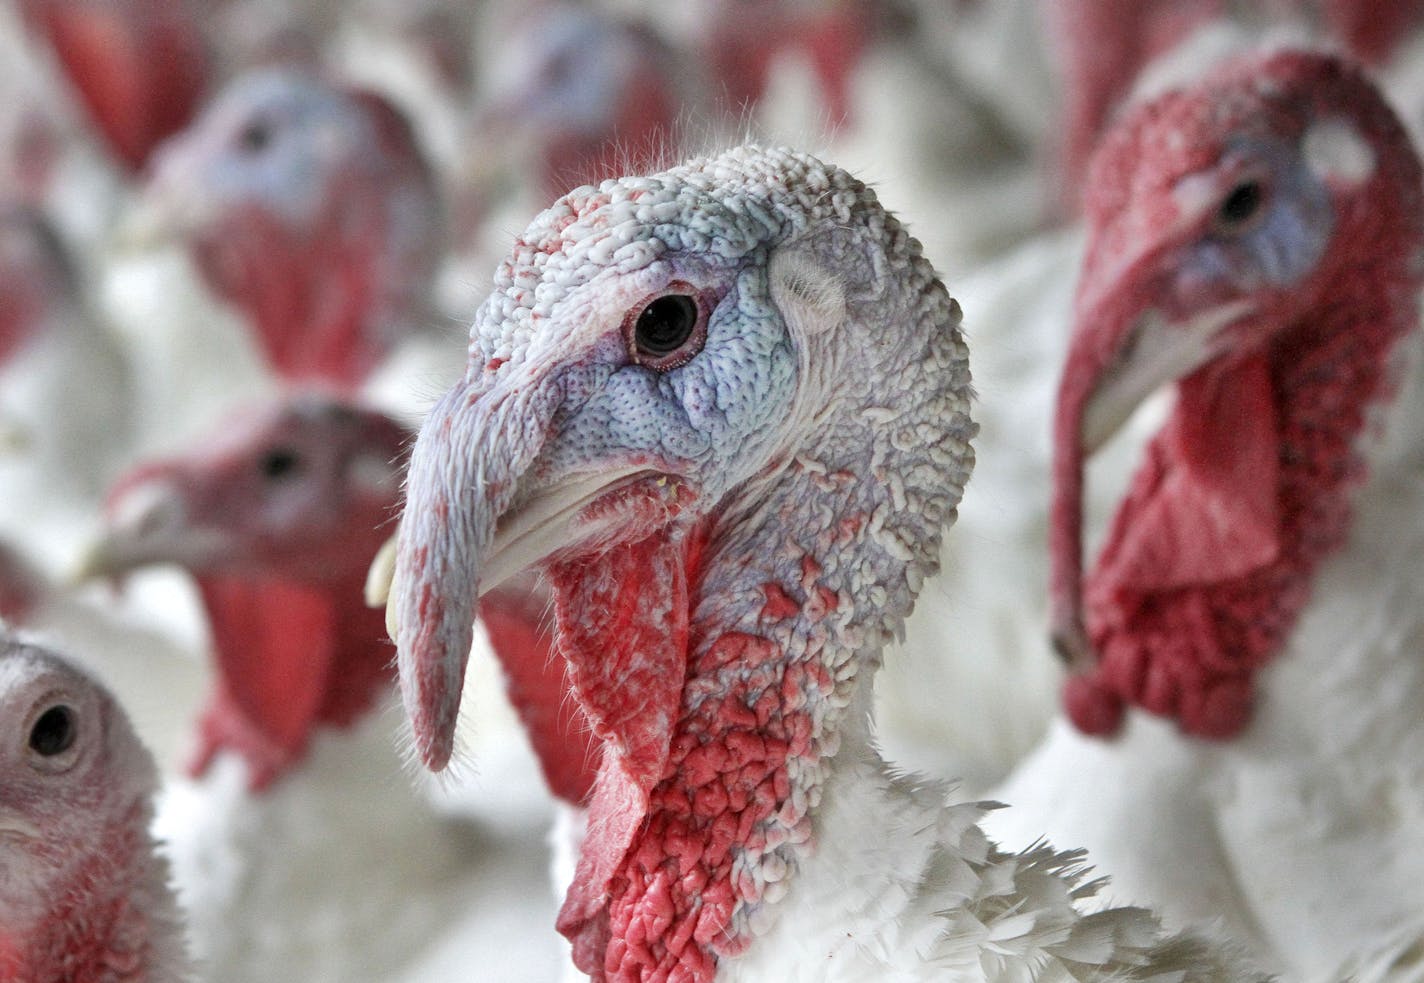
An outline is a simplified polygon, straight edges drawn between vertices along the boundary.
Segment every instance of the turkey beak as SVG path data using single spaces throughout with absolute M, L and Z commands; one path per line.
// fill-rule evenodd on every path
M 161 477 L 146 475 L 141 478 L 124 482 L 111 495 L 106 510 L 105 527 L 97 540 L 88 547 L 69 579 L 75 585 L 102 578 L 117 579 L 136 568 L 157 563 L 182 562 L 222 554 L 224 545 L 215 537 L 189 527 L 186 505 L 176 485 Z
M 1220 355 L 1229 343 L 1229 329 L 1252 311 L 1252 303 L 1242 300 L 1226 301 L 1183 318 L 1143 304 L 1145 298 L 1162 298 L 1170 306 L 1173 286 L 1167 278 L 1150 276 L 1152 267 L 1173 268 L 1174 261 L 1162 251 L 1129 264 L 1110 291 L 1083 290 L 1057 399 L 1053 436 L 1052 495 L 1050 521 L 1052 639 L 1055 648 L 1070 668 L 1087 669 L 1094 660 L 1082 617 L 1082 504 L 1085 461 L 1124 426 L 1136 408 L 1162 386 L 1183 378 Z
M 183 145 L 171 141 L 160 148 L 150 178 L 132 204 L 125 209 L 114 233 L 114 247 L 121 254 L 140 254 L 161 249 L 209 223 L 213 219 L 216 205 L 208 196 L 197 193 L 184 173 Z
M 373 600 L 380 597 L 386 569 L 391 569 L 386 618 L 396 645 L 403 698 L 421 760 L 434 772 L 443 769 L 451 758 L 462 686 L 479 595 L 570 544 L 580 511 L 611 486 L 644 469 L 613 469 L 546 481 L 530 470 L 552 431 L 561 396 L 548 371 L 542 379 L 527 370 L 514 379 L 478 391 L 468 382 L 455 386 L 429 415 L 414 445 L 407 484 L 407 500 L 394 551 L 394 563 L 379 558 L 367 589 Z

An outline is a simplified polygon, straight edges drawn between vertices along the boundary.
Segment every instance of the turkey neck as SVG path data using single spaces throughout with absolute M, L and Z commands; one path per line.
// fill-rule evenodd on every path
M 838 761 L 876 760 L 864 720 L 847 710 L 865 706 L 882 648 L 899 631 L 925 576 L 936 571 L 942 527 L 952 519 L 967 468 L 968 418 L 952 423 L 940 392 L 913 406 L 884 406 L 868 372 L 843 376 L 846 405 L 820 428 L 815 450 L 783 455 L 723 505 L 718 515 L 669 544 L 634 545 L 625 557 L 632 573 L 597 576 L 584 564 L 553 570 L 562 649 L 594 725 L 625 709 L 637 678 L 628 672 L 611 697 L 588 679 L 612 664 L 637 663 L 649 655 L 627 648 L 686 639 L 673 666 L 665 652 L 651 656 L 661 681 L 673 670 L 684 675 L 669 733 L 654 753 L 607 754 L 590 809 L 589 837 L 559 928 L 573 940 L 577 964 L 599 980 L 712 980 L 720 960 L 740 954 L 772 923 L 799 870 L 817 851 L 853 856 L 855 851 L 817 841 L 817 807 Z M 665 633 L 569 626 L 578 611 L 605 608 L 608 594 L 641 589 L 657 598 L 666 577 L 683 578 L 685 611 L 672 613 Z M 630 742 L 657 743 L 642 722 L 658 708 L 651 684 L 642 686 Z M 625 774 L 666 747 L 665 757 L 643 800 Z M 926 341 L 918 357 L 951 365 L 956 338 L 947 331 Z M 937 428 L 921 446 L 908 439 L 928 416 Z M 629 828 L 625 839 L 607 834 L 617 824 Z
M 1392 357 L 1400 339 L 1417 327 L 1419 281 L 1404 254 L 1351 263 L 1348 249 L 1346 259 L 1320 279 L 1326 284 L 1313 308 L 1270 341 L 1266 353 L 1275 413 L 1278 448 L 1275 496 L 1279 522 L 1276 555 L 1237 577 L 1161 590 L 1141 590 L 1102 572 L 1143 504 L 1138 495 L 1154 486 L 1148 475 L 1170 464 L 1177 452 L 1173 430 L 1180 422 L 1175 416 L 1147 450 L 1147 464 L 1116 518 L 1098 570 L 1088 583 L 1089 623 L 1106 672 L 1129 698 L 1158 713 L 1185 713 L 1186 702 L 1205 692 L 1241 691 L 1248 701 L 1253 673 L 1283 650 L 1311 596 L 1318 566 L 1347 543 L 1353 519 L 1353 497 L 1368 474 L 1365 446 L 1377 436 L 1380 406 L 1393 397 L 1398 381 Z M 1180 414 L 1193 412 L 1190 404 L 1210 384 L 1210 365 L 1183 382 Z M 1247 724 L 1245 712 L 1230 715 L 1230 729 L 1206 732 L 1229 737 Z
M 47 848 L 49 863 L 65 872 L 48 892 L 39 916 L 31 923 L 0 925 L 0 978 L 26 983 L 55 979 L 78 980 L 143 980 L 155 983 L 176 983 L 182 970 L 177 914 L 167 888 L 167 865 L 155 855 L 156 845 L 147 830 L 153 811 L 146 800 L 136 803 L 120 820 L 105 827 L 95 839 L 84 838 L 78 859 L 72 847 Z M 6 933 L 18 928 L 17 937 Z

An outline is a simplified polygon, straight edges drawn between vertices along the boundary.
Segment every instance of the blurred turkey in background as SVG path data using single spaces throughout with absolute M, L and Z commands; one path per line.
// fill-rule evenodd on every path
M 978 464 L 942 562 L 878 684 L 880 733 L 890 759 L 981 791 L 1005 776 L 1042 736 L 1055 712 L 1063 674 L 1046 641 L 1051 407 L 1069 337 L 1083 235 L 1076 222 L 1083 162 L 1142 74 L 1192 74 L 1219 52 L 1280 35 L 1348 48 L 1379 72 L 1408 126 L 1424 125 L 1424 4 L 1159 2 L 1020 0 L 606 0 L 584 3 L 513 0 L 9 0 L 0 12 L 0 617 L 51 636 L 112 688 L 172 784 L 195 749 L 189 738 L 210 689 L 214 630 L 181 558 L 78 586 L 75 575 L 104 515 L 106 489 L 129 467 L 188 449 L 242 408 L 311 387 L 413 427 L 464 366 L 466 331 L 498 260 L 533 213 L 573 187 L 750 139 L 796 145 L 857 173 L 905 221 L 964 309 L 978 399 Z M 510 915 L 506 933 L 449 931 L 398 961 L 411 980 L 513 979 L 549 979 L 564 962 L 545 845 L 556 809 L 514 709 L 498 701 L 500 666 L 480 643 L 468 680 L 465 775 L 428 796 L 472 825 L 474 847 L 489 850 L 483 905 Z M 1160 404 L 1093 461 L 1084 523 L 1101 534 Z M 351 979 L 340 960 L 315 958 L 301 980 Z

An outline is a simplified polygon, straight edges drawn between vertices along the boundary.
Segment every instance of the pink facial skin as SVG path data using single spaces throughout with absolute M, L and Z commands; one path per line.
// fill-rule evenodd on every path
M 67 980 L 101 983 L 174 983 L 187 977 L 175 902 L 166 882 L 167 871 L 148 832 L 158 775 L 150 754 L 139 743 L 122 709 L 104 689 L 54 654 L 8 637 L 0 639 L 0 979 L 22 983 Z

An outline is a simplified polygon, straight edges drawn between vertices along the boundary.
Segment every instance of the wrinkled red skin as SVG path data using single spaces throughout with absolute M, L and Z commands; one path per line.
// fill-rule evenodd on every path
M 196 10 L 184 0 L 20 0 L 26 23 L 49 42 L 80 100 L 115 157 L 132 175 L 140 172 L 159 143 L 187 125 L 200 106 L 211 78 L 211 60 Z
M 1283 55 L 1260 68 L 1249 61 L 1221 74 L 1262 86 L 1299 86 L 1298 76 L 1312 78 L 1311 99 L 1297 95 L 1254 114 L 1298 138 L 1310 121 L 1336 115 L 1347 119 L 1376 151 L 1376 170 L 1360 189 L 1333 194 L 1336 222 L 1327 251 L 1304 283 L 1256 295 L 1259 310 L 1242 337 L 1268 338 L 1260 348 L 1229 352 L 1182 381 L 1178 408 L 1152 443 L 1113 522 L 1104 550 L 1083 588 L 1087 630 L 1098 661 L 1070 679 L 1065 692 L 1067 714 L 1085 732 L 1110 735 L 1120 727 L 1125 703 L 1177 719 L 1185 733 L 1229 739 L 1251 722 L 1255 673 L 1283 648 L 1309 598 L 1317 566 L 1345 544 L 1350 529 L 1352 493 L 1368 475 L 1359 445 L 1371 407 L 1393 395 L 1388 359 L 1399 339 L 1417 326 L 1421 274 L 1409 266 L 1424 241 L 1419 162 L 1401 128 L 1361 75 L 1315 56 Z M 1154 145 L 1108 143 L 1093 173 L 1111 202 L 1089 208 L 1094 231 L 1081 291 L 1105 298 L 1077 328 L 1062 393 L 1086 393 L 1124 339 L 1097 338 L 1102 323 L 1127 327 L 1139 312 L 1161 303 L 1161 273 L 1151 266 L 1125 270 L 1095 224 L 1128 207 L 1114 198 L 1129 194 Z M 1053 601 L 1056 622 L 1072 616 L 1077 549 L 1080 448 L 1055 461 Z M 1159 118 L 1150 132 L 1182 134 L 1169 142 L 1211 158 L 1226 122 L 1213 123 L 1201 96 L 1185 93 L 1143 108 L 1133 119 Z M 1220 507 L 1235 525 L 1211 551 L 1186 538 L 1207 524 L 1194 475 L 1211 475 L 1221 490 Z M 1071 415 L 1058 419 L 1058 442 L 1077 425 Z M 1189 418 L 1200 406 L 1216 406 L 1216 418 Z M 1252 404 L 1271 419 L 1244 419 Z M 1255 364 L 1264 364 L 1266 378 L 1249 381 Z M 1241 421 L 1236 427 L 1217 425 L 1222 414 Z M 1122 277 L 1105 285 L 1094 280 L 1099 275 Z
M 557 562 L 551 570 L 562 649 L 580 697 L 609 749 L 589 806 L 588 833 L 558 927 L 572 941 L 575 964 L 594 979 L 624 983 L 665 980 L 711 983 L 720 959 L 743 953 L 752 940 L 733 926 L 738 906 L 758 903 L 761 889 L 733 871 L 739 852 L 760 853 L 788 825 L 810 838 L 809 818 L 794 808 L 787 761 L 814 762 L 819 755 L 809 706 L 819 705 L 836 686 L 817 651 L 814 625 L 838 608 L 838 596 L 820 582 L 821 568 L 808 554 L 796 583 L 765 583 L 757 633 L 723 629 L 714 610 L 705 625 L 694 619 L 708 547 L 706 528 L 698 528 L 683 542 L 669 545 L 666 531 L 593 560 Z M 791 660 L 772 638 L 780 630 L 807 635 L 808 650 Z

